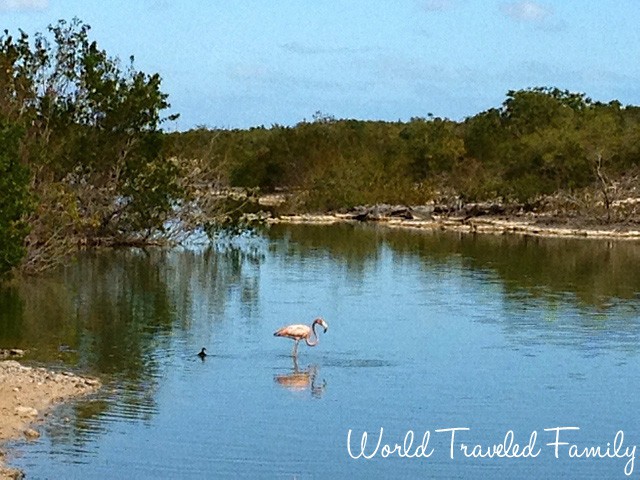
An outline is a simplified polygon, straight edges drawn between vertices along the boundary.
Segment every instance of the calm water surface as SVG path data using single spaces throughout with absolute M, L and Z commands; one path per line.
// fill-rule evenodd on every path
M 0 291 L 0 346 L 29 348 L 28 361 L 100 375 L 106 386 L 95 397 L 57 409 L 37 443 L 16 443 L 10 461 L 35 479 L 278 478 L 555 478 L 624 478 L 628 458 L 570 459 L 566 445 L 554 456 L 555 433 L 543 429 L 575 425 L 580 431 L 562 431 L 560 441 L 612 451 L 617 431 L 624 431 L 624 449 L 640 443 L 638 379 L 640 371 L 640 244 L 623 242 L 560 240 L 398 231 L 359 226 L 273 227 L 264 237 L 240 243 L 239 248 L 193 249 L 166 251 L 123 250 L 86 253 L 61 272 Z M 291 341 L 271 336 L 278 327 L 291 323 L 310 322 L 317 316 L 325 317 L 330 329 L 315 349 L 301 345 L 298 363 L 291 361 Z M 459 444 L 490 446 L 503 443 L 509 429 L 522 449 L 537 431 L 536 458 L 465 458 Z M 429 430 L 428 458 L 381 457 L 382 444 L 402 443 L 409 430 L 416 432 L 412 453 Z M 351 454 L 360 454 L 362 433 L 368 431 L 367 456 L 374 452 L 382 427 L 384 431 L 380 449 L 370 460 L 350 457 L 347 438 L 352 429 Z M 455 437 L 454 458 L 450 458 L 451 433 L 434 430 L 464 427 Z M 195 355 L 204 345 L 211 355 L 203 362 Z M 640 478 L 640 459 L 636 460 L 631 478 Z

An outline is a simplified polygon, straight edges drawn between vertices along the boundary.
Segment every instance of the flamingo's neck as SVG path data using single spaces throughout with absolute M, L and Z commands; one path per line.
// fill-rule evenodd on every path
M 317 324 L 315 322 L 312 326 L 312 328 L 313 336 L 315 340 L 313 341 L 311 341 L 309 337 L 305 338 L 305 340 L 308 346 L 314 346 L 318 344 L 319 339 L 315 329 Z

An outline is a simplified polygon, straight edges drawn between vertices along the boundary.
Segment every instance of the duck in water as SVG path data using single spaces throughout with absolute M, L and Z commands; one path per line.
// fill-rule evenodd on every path
M 201 351 L 197 354 L 203 361 L 207 355 L 205 347 L 202 347 Z

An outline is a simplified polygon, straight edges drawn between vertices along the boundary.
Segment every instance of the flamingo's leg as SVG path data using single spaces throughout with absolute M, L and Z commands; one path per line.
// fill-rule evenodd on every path
M 293 351 L 292 350 L 292 355 L 294 358 L 297 357 L 297 354 L 298 340 L 295 340 Z

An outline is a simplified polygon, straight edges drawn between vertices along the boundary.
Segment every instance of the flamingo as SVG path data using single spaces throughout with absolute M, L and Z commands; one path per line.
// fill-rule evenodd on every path
M 319 340 L 315 329 L 316 325 L 321 325 L 324 329 L 325 334 L 328 329 L 327 323 L 321 318 L 316 318 L 310 327 L 306 325 L 298 324 L 290 325 L 282 328 L 274 332 L 274 336 L 285 337 L 289 338 L 295 341 L 294 347 L 292 353 L 293 358 L 297 357 L 297 352 L 298 342 L 304 339 L 308 346 L 313 346 L 317 345 Z M 316 340 L 312 341 L 311 340 L 312 333 L 315 339 Z

